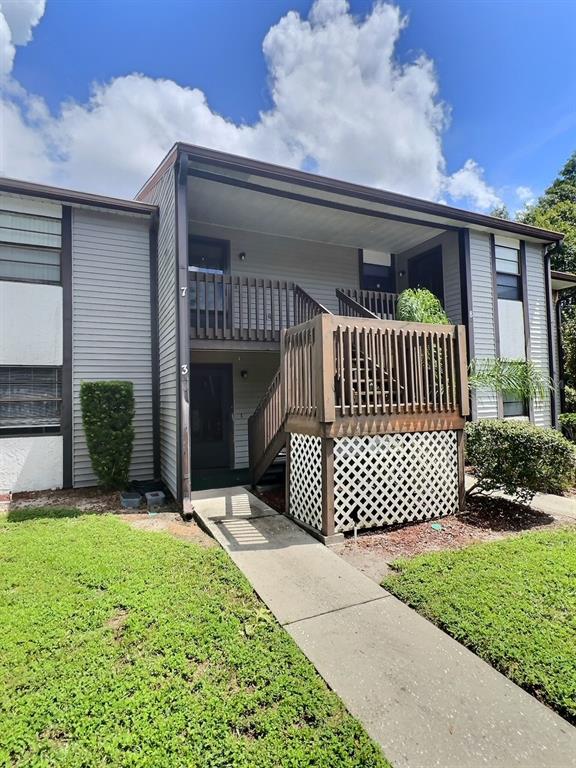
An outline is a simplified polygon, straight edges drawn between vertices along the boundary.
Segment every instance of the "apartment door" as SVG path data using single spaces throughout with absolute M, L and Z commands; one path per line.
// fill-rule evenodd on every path
M 233 432 L 232 417 L 233 411 L 232 364 L 202 364 L 190 365 L 190 422 L 191 444 L 191 469 L 231 468 L 233 451 Z
M 426 288 L 432 292 L 443 304 L 444 300 L 443 275 L 442 254 L 442 248 L 439 246 L 424 253 L 410 259 L 408 263 L 409 288 Z

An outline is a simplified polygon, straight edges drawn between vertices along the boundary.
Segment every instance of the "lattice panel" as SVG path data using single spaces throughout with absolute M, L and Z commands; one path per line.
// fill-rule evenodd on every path
M 353 530 L 355 524 L 360 528 L 370 528 L 404 522 L 425 520 L 453 513 L 458 510 L 458 479 L 457 434 L 455 430 L 436 432 L 414 433 L 399 433 L 381 436 L 346 437 L 335 440 L 334 453 L 335 526 L 336 532 Z
M 321 459 L 321 438 L 302 434 L 292 433 L 290 437 L 290 444 L 289 513 L 296 518 L 321 531 L 322 513 L 322 482 Z

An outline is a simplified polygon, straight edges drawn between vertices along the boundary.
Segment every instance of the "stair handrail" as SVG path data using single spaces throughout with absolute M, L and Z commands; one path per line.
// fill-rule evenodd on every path
M 294 287 L 294 325 L 298 325 L 307 321 L 319 314 L 333 314 L 324 305 L 319 302 L 300 286 L 296 284 Z
M 346 296 L 374 314 L 379 319 L 392 320 L 396 320 L 396 303 L 398 298 L 398 294 L 390 292 L 372 290 L 357 288 L 344 288 L 338 290 Z
M 336 289 L 336 294 L 339 304 L 339 314 L 346 316 L 374 319 L 380 319 L 378 315 L 377 315 L 348 295 L 341 289 Z

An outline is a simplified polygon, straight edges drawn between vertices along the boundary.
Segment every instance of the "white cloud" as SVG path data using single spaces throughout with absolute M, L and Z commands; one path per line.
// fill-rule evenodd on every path
M 518 186 L 515 191 L 517 198 L 524 203 L 529 204 L 534 201 L 535 195 L 533 191 L 530 187 L 526 186 Z
M 136 73 L 95 85 L 88 103 L 65 102 L 57 115 L 50 115 L 38 99 L 4 93 L 10 105 L 3 127 L 2 169 L 18 175 L 111 194 L 132 195 L 175 141 L 181 140 L 296 167 L 312 167 L 320 173 L 431 199 L 442 196 L 486 209 L 499 199 L 485 181 L 480 167 L 471 159 L 457 172 L 447 177 L 442 142 L 450 111 L 441 100 L 433 62 L 423 55 L 401 65 L 394 50 L 407 21 L 397 6 L 378 1 L 363 19 L 350 15 L 347 0 L 316 0 L 307 19 L 289 11 L 267 34 L 262 45 L 268 68 L 273 107 L 251 125 L 235 124 L 212 111 L 202 91 L 183 87 L 170 80 L 155 80 Z M 11 41 L 29 39 L 30 31 L 40 16 L 28 13 L 28 26 L 12 21 Z M 13 149 L 24 139 L 30 150 Z
M 444 184 L 446 192 L 454 199 L 464 201 L 476 206 L 482 210 L 486 210 L 502 204 L 501 197 L 485 182 L 483 169 L 472 159 L 468 159 L 463 167 L 446 179 Z
M 45 0 L 0 0 L 0 78 L 9 75 L 12 69 L 15 55 L 15 46 L 26 45 L 32 38 L 32 30 L 38 23 L 44 14 L 45 6 Z

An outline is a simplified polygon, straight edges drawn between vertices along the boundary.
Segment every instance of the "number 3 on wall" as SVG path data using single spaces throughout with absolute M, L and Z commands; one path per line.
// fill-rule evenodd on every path
M 181 373 L 184 377 L 185 376 L 188 374 L 188 365 L 186 364 L 182 364 L 181 367 Z

